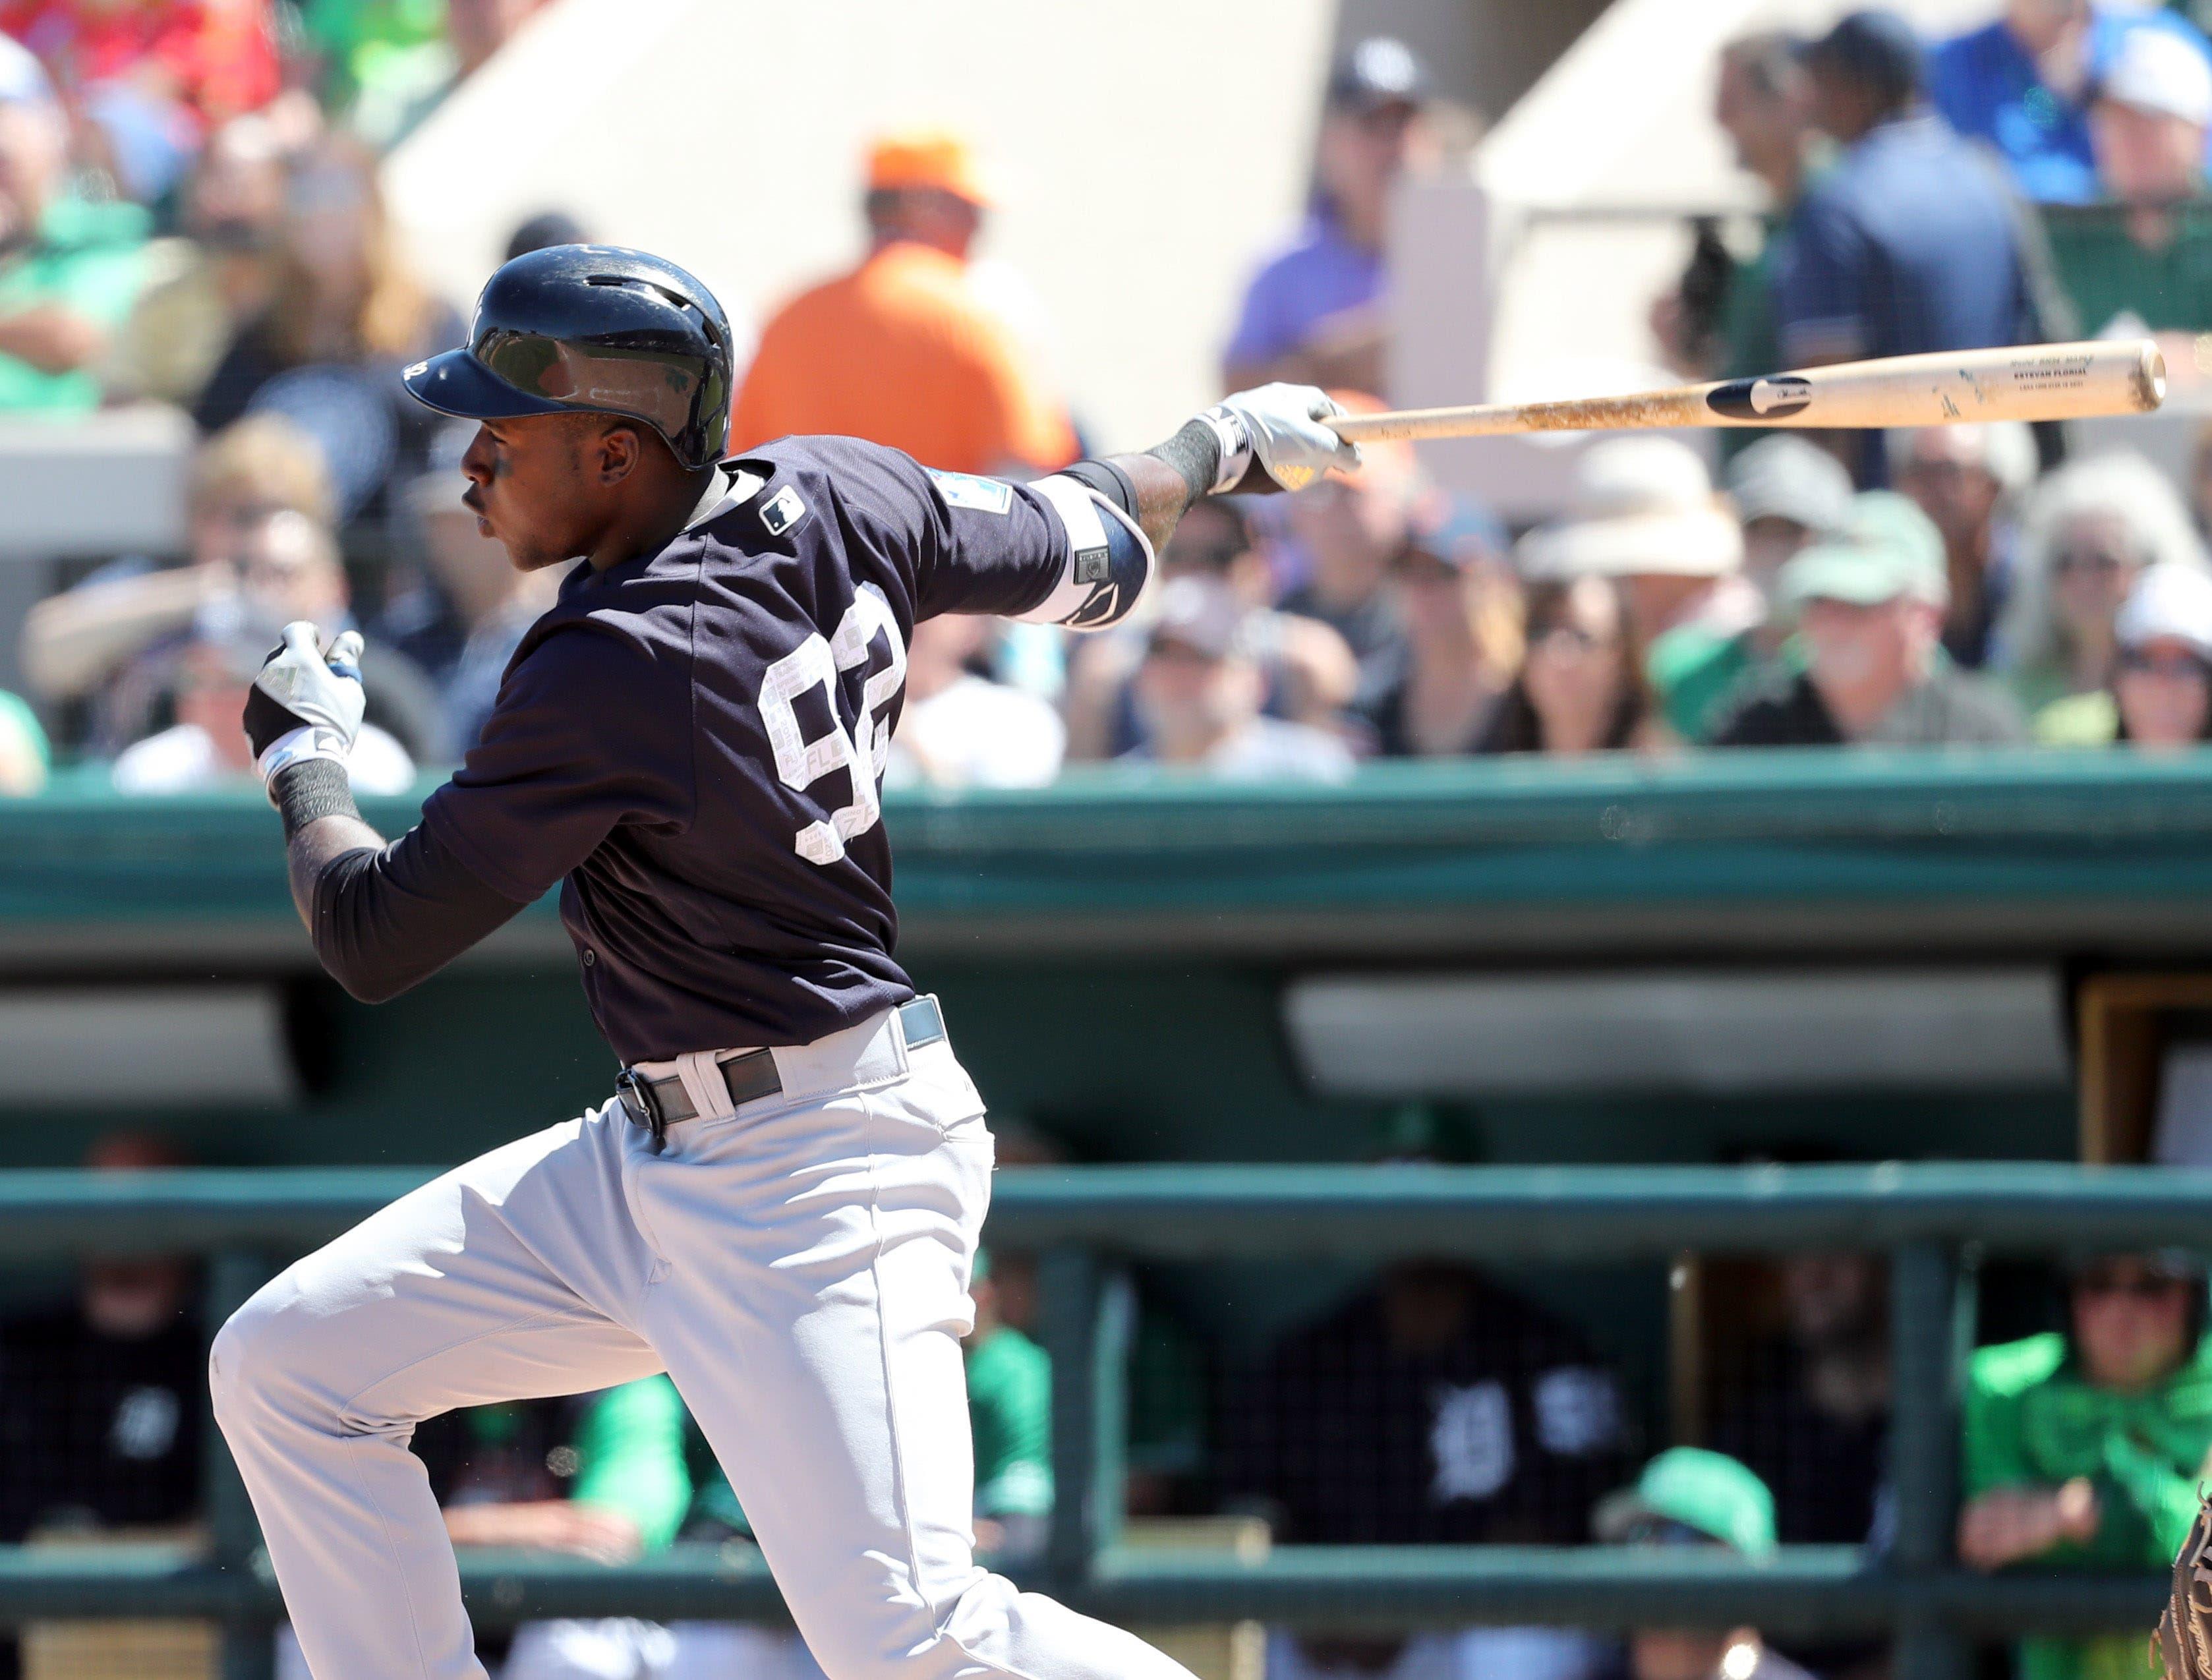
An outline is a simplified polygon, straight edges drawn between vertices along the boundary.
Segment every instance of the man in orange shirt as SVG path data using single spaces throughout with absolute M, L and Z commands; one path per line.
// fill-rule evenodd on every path
M 931 131 L 885 136 L 872 149 L 865 207 L 872 249 L 856 270 L 801 294 L 769 321 L 734 405 L 730 443 L 734 452 L 790 433 L 853 435 L 902 449 L 932 468 L 981 474 L 1050 470 L 1079 452 L 1067 418 L 1004 319 L 976 290 L 966 259 L 988 203 L 969 146 L 956 135 Z

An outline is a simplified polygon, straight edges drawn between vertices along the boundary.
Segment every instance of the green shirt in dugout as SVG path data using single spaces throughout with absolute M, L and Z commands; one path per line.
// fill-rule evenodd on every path
M 128 316 L 142 282 L 149 217 L 141 207 L 125 203 L 102 203 L 71 196 L 53 203 L 41 220 L 37 238 L 21 248 L 0 254 L 0 318 L 51 305 L 63 307 L 107 330 L 120 326 Z M 0 413 L 65 413 L 90 411 L 100 402 L 100 383 L 91 370 L 47 373 L 19 359 L 0 352 Z
M 2139 1394 L 2122 1394 L 2091 1387 L 2071 1363 L 2063 1336 L 2053 1333 L 1979 1349 L 1970 1366 L 1965 1413 L 1964 1469 L 1967 1495 L 2013 1486 L 2054 1487 L 2079 1476 L 2093 1483 L 2101 1514 L 2098 1533 L 2086 1544 L 2068 1543 L 2019 1566 L 2024 1571 L 2061 1569 L 2119 1571 L 2167 1568 L 2197 1507 L 2197 1487 L 2212 1451 L 2212 1339 L 2202 1340 L 2191 1358 L 2164 1384 Z M 2075 1639 L 2032 1637 L 2019 1645 L 2019 1680 L 2158 1680 L 2142 1632 Z
M 1053 1507 L 1054 1489 L 1050 1456 L 1051 1370 L 1049 1356 L 1029 1337 L 1010 1326 L 1000 1326 L 965 1350 L 965 1362 L 975 1486 L 974 1510 L 977 1516 L 1000 1518 L 1048 1515 Z M 699 1491 L 691 1508 L 691 1522 L 730 1532 L 750 1534 L 750 1527 L 726 1477 L 699 1438 L 695 1422 L 692 1431 Z

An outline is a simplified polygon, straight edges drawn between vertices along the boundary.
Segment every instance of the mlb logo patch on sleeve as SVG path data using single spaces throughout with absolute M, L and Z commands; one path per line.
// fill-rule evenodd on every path
M 929 470 L 929 475 L 949 505 L 1004 516 L 1009 512 L 1012 499 L 1012 487 L 1006 482 L 971 475 Z
M 787 485 L 780 489 L 762 506 L 760 514 L 763 524 L 771 536 L 781 536 L 801 521 L 806 515 L 808 509 L 794 487 Z

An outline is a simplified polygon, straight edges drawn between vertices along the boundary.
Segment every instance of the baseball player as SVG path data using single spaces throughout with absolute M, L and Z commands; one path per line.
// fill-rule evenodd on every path
M 216 1412 L 247 1483 L 304 1654 L 319 1680 L 480 1677 L 445 1529 L 409 1437 L 417 1422 L 457 1406 L 595 1389 L 666 1370 L 725 1467 L 801 1631 L 831 1680 L 1189 1680 L 1170 1659 L 976 1567 L 960 1337 L 994 1155 L 981 1098 L 955 1056 L 940 1010 L 901 970 L 878 791 L 915 622 L 957 611 L 1100 629 L 1129 612 L 1176 519 L 1196 498 L 1231 488 L 1297 488 L 1357 455 L 1318 420 L 1336 409 L 1317 390 L 1275 385 L 1228 398 L 1150 452 L 1086 462 L 1028 485 L 927 470 L 902 453 L 845 438 L 792 438 L 721 461 L 732 379 L 728 323 L 710 292 L 673 264 L 635 251 L 572 245 L 517 258 L 486 284 L 467 345 L 406 370 L 408 389 L 430 408 L 479 420 L 463 499 L 521 569 L 576 563 L 514 654 L 483 737 L 409 834 L 389 844 L 358 816 L 345 767 L 365 704 L 349 633 L 323 651 L 311 625 L 292 624 L 253 687 L 245 724 L 286 834 L 292 894 L 325 967 L 365 1001 L 404 991 L 495 930 L 556 881 L 594 1017 L 622 1064 L 614 1098 L 581 1117 L 495 1150 L 403 1198 L 270 1282 L 216 1336 L 210 1362 Z

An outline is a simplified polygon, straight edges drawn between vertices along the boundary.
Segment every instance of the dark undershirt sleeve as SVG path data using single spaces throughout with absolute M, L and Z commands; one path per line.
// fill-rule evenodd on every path
M 368 1004 L 384 1001 L 416 985 L 514 917 L 525 907 L 485 883 L 436 838 L 418 828 L 381 850 L 360 849 L 341 854 L 326 863 L 315 882 L 312 939 L 324 967 L 354 997 Z

